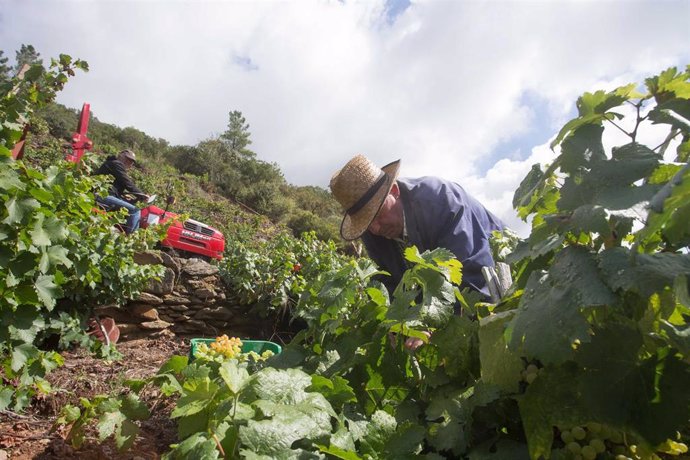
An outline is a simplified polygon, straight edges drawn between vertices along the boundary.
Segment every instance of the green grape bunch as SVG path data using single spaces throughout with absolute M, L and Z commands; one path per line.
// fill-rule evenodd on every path
M 256 352 L 251 351 L 242 355 L 246 360 L 257 362 L 264 361 L 273 356 L 274 352 L 270 350 L 265 350 L 260 354 Z
M 229 339 L 227 335 L 223 335 L 216 338 L 215 341 L 210 343 L 210 346 L 204 343 L 200 344 L 194 357 L 199 358 L 213 360 L 218 357 L 224 359 L 229 359 L 234 358 L 241 354 L 242 342 L 239 338 L 233 337 Z
M 567 429 L 560 429 L 560 439 L 563 443 L 565 449 L 574 460 L 593 460 L 597 458 L 613 458 L 617 460 L 659 460 L 662 458 L 656 453 L 663 453 L 677 456 L 688 452 L 688 448 L 684 443 L 675 441 L 670 439 L 653 449 L 639 445 L 633 436 L 605 425 L 595 422 L 590 422 L 582 426 L 577 426 Z
M 260 354 L 254 351 L 250 351 L 246 353 L 242 352 L 243 343 L 240 338 L 234 337 L 229 338 L 226 334 L 218 337 L 209 345 L 205 343 L 200 343 L 195 352 L 195 358 L 208 361 L 221 362 L 231 359 L 235 359 L 241 362 L 263 362 L 275 354 L 271 350 L 266 350 Z
M 521 373 L 521 379 L 529 384 L 531 384 L 537 377 L 542 369 L 538 365 L 534 363 L 529 363 L 526 367 Z

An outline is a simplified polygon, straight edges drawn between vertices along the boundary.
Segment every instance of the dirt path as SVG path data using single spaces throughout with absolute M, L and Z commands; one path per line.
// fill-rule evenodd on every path
M 118 344 L 118 349 L 124 356 L 122 360 L 110 363 L 92 357 L 83 349 L 63 352 L 65 365 L 49 374 L 48 379 L 54 387 L 63 391 L 35 399 L 31 407 L 24 414 L 17 414 L 7 411 L 0 412 L 0 460 L 5 458 L 21 460 L 28 459 L 157 459 L 176 441 L 176 426 L 168 417 L 172 408 L 166 404 L 157 403 L 150 419 L 141 423 L 141 431 L 133 449 L 122 454 L 118 453 L 112 440 L 100 444 L 95 432 L 90 433 L 81 449 L 77 451 L 64 441 L 65 430 L 52 430 L 52 426 L 61 408 L 68 403 L 77 405 L 80 397 L 90 398 L 96 395 L 123 391 L 122 382 L 127 379 L 148 377 L 155 374 L 161 365 L 174 354 L 186 355 L 189 349 L 187 340 L 172 336 L 134 340 Z M 150 409 L 157 402 L 158 394 L 155 390 L 146 388 L 140 396 Z

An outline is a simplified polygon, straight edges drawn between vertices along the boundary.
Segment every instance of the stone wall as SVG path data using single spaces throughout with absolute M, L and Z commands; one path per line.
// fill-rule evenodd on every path
M 174 258 L 163 252 L 153 251 L 136 255 L 136 261 L 141 264 L 159 264 L 165 266 L 165 271 L 160 280 L 151 280 L 147 288 L 135 299 L 122 306 L 110 305 L 97 307 L 94 312 L 101 317 L 112 317 L 116 322 L 120 330 L 120 340 L 124 340 L 171 332 L 178 335 L 200 337 L 213 337 L 224 334 L 245 338 L 268 339 L 273 328 L 273 321 L 250 313 L 250 306 L 239 305 L 226 290 L 219 276 L 217 267 L 199 259 Z

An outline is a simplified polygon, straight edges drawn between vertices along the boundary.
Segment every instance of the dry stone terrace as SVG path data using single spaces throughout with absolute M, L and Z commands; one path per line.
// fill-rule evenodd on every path
M 160 280 L 150 280 L 149 284 L 139 296 L 124 305 L 106 305 L 95 308 L 93 312 L 101 317 L 112 317 L 116 322 L 120 330 L 120 341 L 164 334 L 171 332 L 181 336 L 210 337 L 225 334 L 246 338 L 269 338 L 273 324 L 271 320 L 250 313 L 251 306 L 241 304 L 227 291 L 220 278 L 218 267 L 199 259 L 188 259 L 173 257 L 164 252 L 152 251 L 138 254 L 135 259 L 140 264 L 145 265 L 157 264 L 166 267 Z

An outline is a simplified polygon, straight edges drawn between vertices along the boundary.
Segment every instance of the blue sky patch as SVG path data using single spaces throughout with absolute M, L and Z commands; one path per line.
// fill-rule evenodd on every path
M 244 56 L 235 55 L 233 58 L 233 64 L 234 64 L 240 67 L 244 70 L 249 71 L 255 71 L 259 69 L 258 65 L 255 64 L 250 57 Z
M 385 13 L 388 24 L 393 24 L 399 15 L 403 13 L 411 4 L 411 0 L 386 0 L 385 9 Z
M 533 91 L 526 91 L 522 95 L 518 105 L 522 107 L 528 107 L 532 114 L 532 118 L 524 131 L 504 140 L 496 145 L 489 154 L 479 160 L 476 166 L 479 173 L 483 175 L 494 166 L 497 161 L 503 158 L 519 161 L 524 160 L 530 156 L 533 148 L 546 142 L 560 129 L 560 125 L 555 127 L 553 116 L 549 108 L 548 100 Z M 566 119 L 570 119 L 576 115 L 574 104 L 572 112 Z

